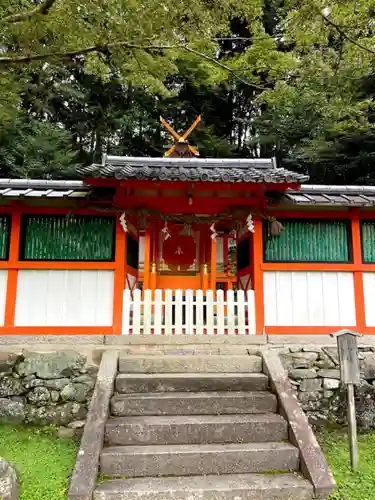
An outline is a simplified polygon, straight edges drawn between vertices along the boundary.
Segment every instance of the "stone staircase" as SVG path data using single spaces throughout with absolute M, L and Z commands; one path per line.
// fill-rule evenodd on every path
M 299 450 L 288 442 L 288 423 L 278 412 L 277 398 L 269 389 L 269 379 L 262 371 L 262 358 L 257 355 L 134 355 L 120 354 L 119 370 L 111 403 L 111 415 L 106 425 L 105 444 L 100 457 L 101 478 L 94 492 L 94 500 L 309 500 L 313 498 L 313 485 L 299 474 L 300 464 Z

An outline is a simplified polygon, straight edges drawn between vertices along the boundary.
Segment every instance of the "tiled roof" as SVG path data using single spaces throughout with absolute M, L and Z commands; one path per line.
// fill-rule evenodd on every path
M 80 169 L 80 174 L 85 177 L 106 178 L 115 178 L 119 180 L 133 180 L 189 181 L 224 182 L 241 182 L 258 183 L 262 182 L 273 183 L 300 183 L 308 180 L 308 176 L 296 173 L 280 168 L 276 168 L 272 159 L 213 159 L 189 158 L 172 158 L 166 157 L 162 158 L 105 156 L 101 165 L 95 164 Z
M 300 190 L 296 191 L 286 191 L 281 198 L 281 204 L 291 204 L 301 206 L 334 206 L 371 207 L 375 206 L 375 186 L 337 186 L 315 185 L 302 185 Z
M 60 199 L 79 199 L 86 198 L 90 193 L 90 188 L 84 185 L 83 181 L 68 181 L 46 180 L 3 179 L 0 179 L 0 198 L 5 198 L 9 199 L 14 198 L 37 198 Z

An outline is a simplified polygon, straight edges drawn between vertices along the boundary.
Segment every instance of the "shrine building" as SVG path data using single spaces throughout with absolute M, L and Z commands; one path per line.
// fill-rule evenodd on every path
M 81 181 L 0 179 L 0 334 L 96 334 L 100 335 L 146 333 L 144 322 L 149 321 L 148 333 L 175 334 L 326 334 L 342 328 L 354 329 L 364 334 L 375 334 L 375 187 L 307 185 L 308 176 L 276 167 L 274 159 L 221 159 L 199 158 L 183 136 L 179 136 L 171 154 L 161 158 L 104 156 L 101 163 L 81 168 Z M 251 326 L 241 329 L 241 318 Z

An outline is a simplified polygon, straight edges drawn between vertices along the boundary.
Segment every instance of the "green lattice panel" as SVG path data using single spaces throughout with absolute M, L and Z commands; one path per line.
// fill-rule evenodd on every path
M 9 217 L 5 216 L 0 216 L 0 260 L 7 260 L 8 258 L 9 249 L 10 227 L 10 221 Z
M 22 228 L 22 258 L 26 260 L 93 261 L 114 261 L 114 231 L 115 223 L 114 218 L 108 217 L 78 216 L 71 217 L 59 216 L 29 216 L 24 218 Z
M 362 253 L 363 263 L 375 263 L 375 222 L 371 221 L 363 221 L 361 224 L 361 237 Z
M 285 230 L 278 236 L 268 236 L 266 229 L 264 233 L 264 260 L 268 262 L 350 262 L 351 258 L 349 243 L 348 223 L 345 221 L 334 221 L 304 220 L 281 220 Z

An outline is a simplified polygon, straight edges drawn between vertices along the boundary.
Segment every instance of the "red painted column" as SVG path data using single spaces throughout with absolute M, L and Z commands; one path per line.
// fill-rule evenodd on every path
M 144 247 L 144 278 L 143 289 L 145 290 L 150 288 L 150 281 L 151 259 L 151 229 L 148 224 L 145 234 Z
M 356 327 L 360 333 L 366 326 L 364 297 L 363 276 L 363 272 L 355 270 L 353 274 L 354 282 L 355 305 L 356 315 Z M 357 211 L 352 213 L 351 222 L 352 244 L 353 263 L 358 266 L 362 265 L 361 237 L 360 230 L 360 223 L 359 212 Z
M 265 326 L 264 313 L 264 290 L 262 266 L 263 258 L 263 242 L 262 217 L 253 217 L 254 225 L 254 232 L 252 235 L 251 256 L 253 260 L 252 264 L 253 268 L 253 281 L 252 285 L 255 295 L 256 326 L 256 334 L 263 334 Z
M 7 281 L 7 292 L 5 310 L 4 325 L 6 327 L 14 327 L 16 304 L 17 290 L 18 274 L 18 270 L 17 266 L 19 258 L 21 221 L 21 213 L 16 208 L 12 215 L 11 226 L 9 256 L 9 265 Z
M 127 233 L 125 233 L 118 219 L 116 221 L 116 237 L 114 282 L 113 319 L 113 333 L 116 334 L 121 335 L 122 329 L 122 317 L 123 295 L 126 283 L 127 265 L 126 266 L 127 244 Z

